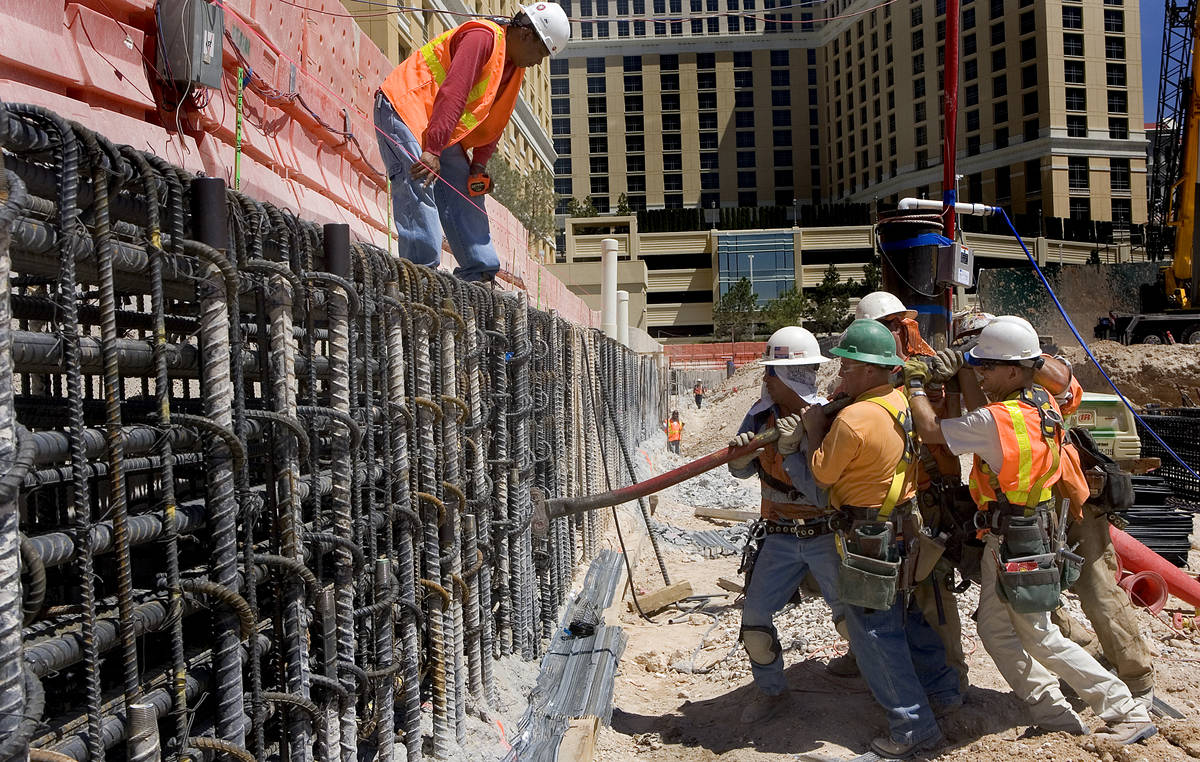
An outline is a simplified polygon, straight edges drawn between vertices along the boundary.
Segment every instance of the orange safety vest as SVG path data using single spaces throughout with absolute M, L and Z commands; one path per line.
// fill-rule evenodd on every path
M 976 454 L 969 481 L 970 493 L 980 510 L 986 510 L 988 502 L 996 501 L 1000 491 L 1011 505 L 1032 508 L 1051 499 L 1051 489 L 1061 478 L 1062 466 L 1063 430 L 1061 412 L 1057 403 L 1051 395 L 1039 386 L 1034 386 L 1031 391 L 1025 390 L 1003 401 L 987 404 L 999 432 L 1003 461 L 998 474 Z
M 681 434 L 683 425 L 681 421 L 670 420 L 667 424 L 667 437 L 668 441 L 677 441 L 681 439 Z
M 493 50 L 468 95 L 464 110 L 447 144 L 459 144 L 465 149 L 489 144 L 499 137 L 508 123 L 515 105 L 523 78 L 523 69 L 518 67 L 502 92 L 500 86 L 506 51 L 505 28 L 489 19 L 471 20 L 433 39 L 398 65 L 384 81 L 381 88 L 398 115 L 418 140 L 422 142 L 433 111 L 434 101 L 451 65 L 450 44 L 455 34 L 473 28 L 486 28 L 494 34 Z
M 818 517 L 823 511 L 814 505 L 777 501 L 767 498 L 765 489 L 760 504 L 760 514 L 765 519 L 804 519 Z M 793 484 L 783 465 L 784 458 L 777 448 L 775 443 L 770 443 L 763 448 L 758 457 L 758 465 L 760 476 L 765 476 L 780 487 Z M 766 423 L 766 429 L 775 426 L 776 416 L 772 411 Z M 768 486 L 764 480 L 764 487 Z

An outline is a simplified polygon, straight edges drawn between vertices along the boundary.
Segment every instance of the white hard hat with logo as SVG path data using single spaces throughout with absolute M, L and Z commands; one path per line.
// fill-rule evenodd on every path
M 567 14 L 559 4 L 551 2 L 538 2 L 521 8 L 530 20 L 534 29 L 537 33 L 549 52 L 550 57 L 554 57 L 561 53 L 570 37 L 570 24 Z
M 815 336 L 806 329 L 798 326 L 787 326 L 774 332 L 769 339 L 763 355 L 763 366 L 817 364 L 831 359 L 821 355 L 819 344 Z
M 982 330 L 974 347 L 966 353 L 967 362 L 973 366 L 989 360 L 1015 363 L 1036 359 L 1042 355 L 1040 342 L 1037 332 L 1028 321 L 1017 316 L 1006 315 L 997 317 L 987 324 Z
M 898 315 L 908 320 L 916 317 L 916 311 L 909 309 L 893 294 L 883 291 L 876 291 L 863 296 L 856 306 L 856 319 L 879 320 L 887 316 Z

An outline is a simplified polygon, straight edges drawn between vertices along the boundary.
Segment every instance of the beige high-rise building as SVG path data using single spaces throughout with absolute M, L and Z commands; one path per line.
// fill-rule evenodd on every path
M 399 12 L 380 16 L 380 3 L 360 0 L 342 0 L 350 12 L 363 14 L 357 23 L 393 63 L 399 63 L 426 42 L 464 22 L 466 17 L 451 14 L 478 13 L 510 18 L 519 10 L 520 4 L 511 0 L 434 0 L 412 4 L 427 9 L 420 12 Z M 550 138 L 549 68 L 547 63 L 526 70 L 520 96 L 510 122 L 496 152 L 516 169 L 524 173 L 537 170 L 552 171 L 556 156 Z
M 559 212 L 565 212 L 567 199 L 590 197 L 599 212 L 615 210 L 623 193 L 632 208 L 780 205 L 840 202 L 892 202 L 909 195 L 941 198 L 941 100 L 945 0 L 903 0 L 886 4 L 864 0 L 790 4 L 767 0 L 572 0 L 565 4 L 571 17 L 607 19 L 574 25 L 572 43 L 549 70 Z M 1138 7 L 1132 0 L 965 0 L 962 4 L 957 168 L 960 200 L 1003 204 L 1030 223 L 1037 217 L 1140 223 L 1146 220 L 1146 155 L 1142 115 L 1141 48 Z M 681 19 L 654 23 L 649 17 Z

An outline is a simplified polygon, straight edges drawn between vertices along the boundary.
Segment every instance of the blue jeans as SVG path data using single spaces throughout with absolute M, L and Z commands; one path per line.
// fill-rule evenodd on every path
M 869 610 L 847 604 L 845 611 L 851 646 L 862 674 L 877 701 L 886 711 L 892 740 L 905 744 L 918 743 L 937 737 L 940 732 L 930 704 L 955 705 L 961 703 L 957 674 L 946 663 L 944 647 L 937 633 L 929 626 L 918 606 L 908 605 L 907 596 L 901 594 L 891 608 L 886 610 Z
M 422 152 L 420 143 L 399 117 L 386 97 L 380 93 L 376 97 L 374 117 L 379 145 L 391 184 L 393 211 L 398 237 L 399 256 L 415 263 L 435 267 L 440 264 L 443 234 L 460 266 L 454 270 L 456 276 L 471 281 L 491 278 L 499 269 L 499 260 L 491 241 L 489 220 L 485 210 L 483 197 L 470 197 L 468 193 L 469 161 L 463 148 L 456 144 L 445 148 L 440 156 L 440 179 L 428 187 L 410 177 L 410 169 Z
M 764 538 L 746 592 L 742 615 L 742 625 L 768 627 L 773 637 L 777 639 L 777 632 L 773 624 L 773 615 L 784 607 L 799 587 L 806 574 L 811 570 L 819 585 L 823 596 L 832 609 L 835 623 L 843 617 L 843 607 L 836 595 L 839 558 L 834 544 L 833 533 L 802 539 L 790 534 L 771 534 Z M 760 665 L 751 660 L 752 671 L 755 685 L 766 695 L 777 695 L 788 689 L 783 672 L 783 659 L 781 653 L 770 665 Z

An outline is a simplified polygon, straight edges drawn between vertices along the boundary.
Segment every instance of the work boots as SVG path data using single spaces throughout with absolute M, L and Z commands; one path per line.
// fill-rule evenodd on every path
M 1130 745 L 1144 740 L 1154 736 L 1157 732 L 1156 726 L 1152 723 L 1146 722 L 1124 722 L 1107 725 L 1096 730 L 1096 734 L 1105 734 L 1119 745 Z
M 1044 695 L 1041 699 L 1029 705 L 1034 725 L 1044 731 L 1051 732 L 1064 732 L 1074 735 L 1088 735 L 1090 730 L 1080 717 L 1066 704 L 1065 700 L 1055 700 L 1051 695 Z

